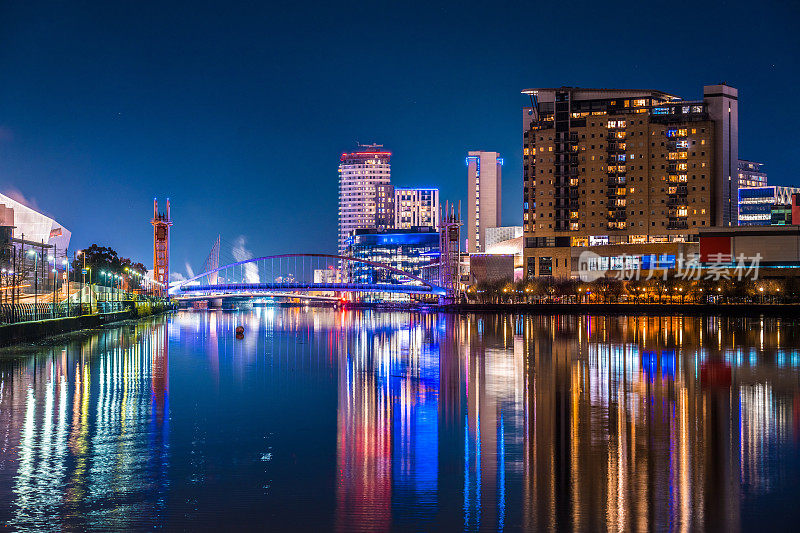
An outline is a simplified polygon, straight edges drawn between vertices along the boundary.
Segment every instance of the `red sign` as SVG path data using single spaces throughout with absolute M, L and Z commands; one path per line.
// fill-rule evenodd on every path
M 710 257 L 731 256 L 731 237 L 725 236 L 700 236 L 700 260 L 705 263 L 714 262 Z

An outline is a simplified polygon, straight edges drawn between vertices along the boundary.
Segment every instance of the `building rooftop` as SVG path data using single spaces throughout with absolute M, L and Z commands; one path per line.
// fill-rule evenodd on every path
M 653 96 L 668 100 L 683 100 L 679 97 L 659 90 L 643 89 L 621 89 L 599 88 L 588 88 L 565 86 L 557 88 L 531 88 L 522 90 L 521 93 L 528 95 L 539 95 L 542 93 L 553 93 L 557 91 L 571 91 L 579 95 L 583 94 L 585 98 L 596 98 L 605 96 L 610 98 L 619 97 Z

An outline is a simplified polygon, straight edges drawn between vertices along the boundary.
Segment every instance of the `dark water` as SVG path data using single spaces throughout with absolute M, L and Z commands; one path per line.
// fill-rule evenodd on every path
M 75 338 L 22 355 L 0 357 L 0 524 L 17 530 L 224 529 L 322 530 L 438 529 L 639 530 L 791 530 L 800 517 L 800 324 L 777 320 L 558 316 L 449 315 L 262 308 L 246 313 L 184 312 Z M 235 339 L 235 326 L 245 325 L 244 339 Z

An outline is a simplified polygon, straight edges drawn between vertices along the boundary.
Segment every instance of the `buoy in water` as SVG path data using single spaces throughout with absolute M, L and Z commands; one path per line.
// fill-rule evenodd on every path
M 235 333 L 238 335 L 243 335 L 244 331 L 244 327 L 242 326 L 237 326 L 235 330 Z

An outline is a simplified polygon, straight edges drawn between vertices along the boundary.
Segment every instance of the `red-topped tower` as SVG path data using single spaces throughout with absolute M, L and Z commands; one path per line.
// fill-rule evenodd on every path
M 168 290 L 169 276 L 169 235 L 172 222 L 170 215 L 170 204 L 169 197 L 167 200 L 165 213 L 159 213 L 157 201 L 154 197 L 154 206 L 153 217 L 150 223 L 154 226 L 153 241 L 153 274 L 154 280 L 160 284 L 156 288 L 165 294 Z

